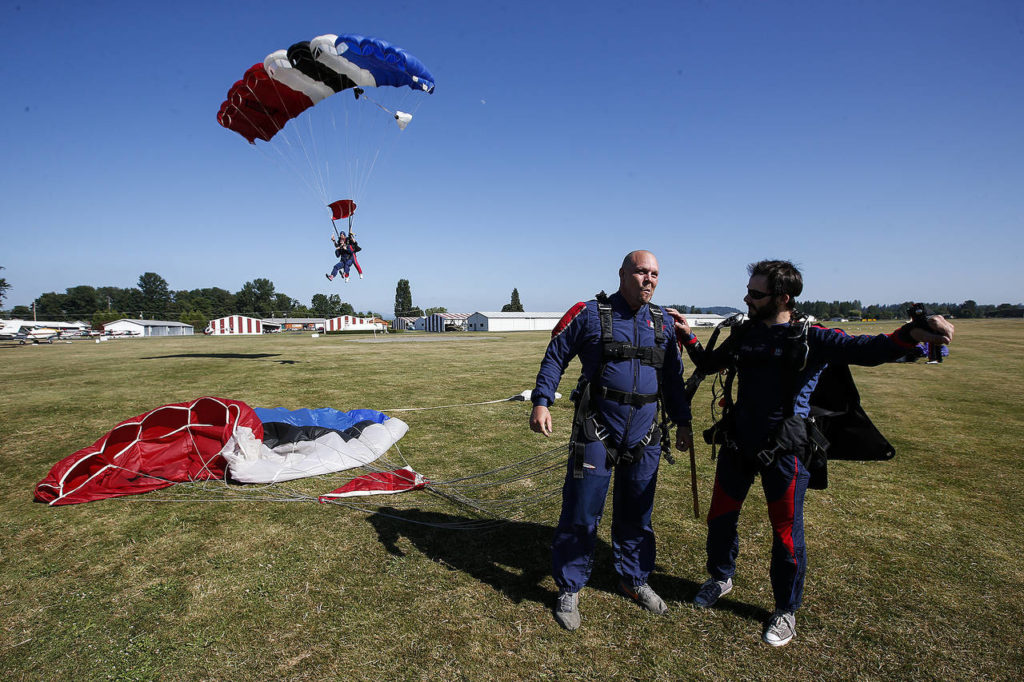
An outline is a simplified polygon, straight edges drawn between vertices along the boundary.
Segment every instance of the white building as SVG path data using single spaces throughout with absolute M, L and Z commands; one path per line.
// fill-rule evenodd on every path
M 168 336 L 193 335 L 194 331 L 192 325 L 174 321 L 145 320 L 137 319 L 120 319 L 103 325 L 104 334 L 114 334 L 136 336 Z
M 415 329 L 416 317 L 396 317 L 392 323 L 392 326 L 396 331 L 401 330 L 408 330 Z
M 460 331 L 466 331 L 466 322 L 470 315 L 469 313 L 449 313 L 435 313 L 423 319 L 424 321 L 422 329 L 431 332 Z M 416 323 L 416 328 L 420 330 L 419 319 Z
M 258 335 L 263 333 L 263 326 L 262 321 L 257 319 L 240 315 L 233 315 L 215 319 L 210 321 L 204 333 L 211 335 Z
M 722 315 L 710 313 L 705 314 L 701 313 L 684 313 L 691 327 L 712 327 L 716 326 L 723 321 L 726 317 Z
M 563 312 L 475 312 L 467 318 L 467 331 L 487 331 L 494 332 L 517 331 L 548 331 L 553 329 L 564 314 Z
M 351 331 L 384 331 L 386 327 L 386 322 L 378 318 L 370 317 L 358 317 L 346 315 L 332 318 L 326 321 L 326 332 Z

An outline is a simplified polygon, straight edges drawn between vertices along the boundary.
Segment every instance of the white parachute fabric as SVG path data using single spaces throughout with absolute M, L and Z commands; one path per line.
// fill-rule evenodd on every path
M 345 412 L 328 408 L 296 410 L 255 408 L 263 424 L 264 436 L 261 442 L 248 429 L 238 428 L 221 453 L 227 462 L 227 472 L 235 482 L 267 484 L 345 471 L 372 463 L 385 453 L 407 433 L 408 425 L 403 421 L 372 410 L 354 410 Z

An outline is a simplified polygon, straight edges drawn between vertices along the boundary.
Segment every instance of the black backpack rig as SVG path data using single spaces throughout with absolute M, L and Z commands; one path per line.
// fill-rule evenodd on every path
M 811 323 L 797 313 L 791 323 L 784 353 L 785 368 L 786 415 L 766 444 L 756 455 L 760 464 L 768 466 L 781 451 L 795 452 L 811 473 L 810 488 L 824 489 L 828 486 L 827 459 L 858 460 L 889 460 L 895 456 L 895 449 L 874 425 L 863 409 L 858 391 L 848 365 L 844 363 L 829 363 L 822 372 L 810 400 L 810 412 L 806 418 L 794 414 L 798 375 L 805 368 L 809 354 L 808 333 Z M 704 441 L 712 445 L 712 459 L 718 446 L 733 446 L 734 413 L 733 386 L 737 372 L 738 345 L 754 323 L 737 313 L 718 325 L 709 340 L 706 353 L 712 352 L 722 329 L 729 328 L 729 335 L 722 347 L 729 355 L 728 365 L 715 376 L 712 392 L 712 411 L 713 425 L 703 433 Z M 698 367 L 687 382 L 687 395 L 691 398 L 706 375 Z M 693 349 L 702 351 L 699 341 Z

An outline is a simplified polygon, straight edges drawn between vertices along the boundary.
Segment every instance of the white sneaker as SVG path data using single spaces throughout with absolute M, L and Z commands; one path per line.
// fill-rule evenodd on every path
M 631 588 L 625 582 L 620 581 L 620 590 L 627 596 L 636 602 L 643 608 L 657 615 L 665 615 L 668 611 L 668 607 L 660 597 L 647 583 Z
M 731 578 L 727 578 L 725 581 L 717 581 L 710 577 L 706 582 L 702 584 L 697 594 L 694 598 L 693 602 L 696 606 L 704 608 L 709 608 L 715 604 L 720 597 L 732 591 L 733 585 Z
M 774 647 L 786 646 L 794 637 L 796 633 L 795 628 L 795 616 L 794 612 L 775 611 L 769 621 L 762 638 L 764 642 Z
M 563 591 L 559 593 L 554 613 L 555 618 L 566 630 L 573 631 L 580 627 L 581 619 L 578 607 L 578 593 Z

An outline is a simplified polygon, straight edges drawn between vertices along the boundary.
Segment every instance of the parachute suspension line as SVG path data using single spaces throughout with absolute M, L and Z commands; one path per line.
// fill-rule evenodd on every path
M 294 147 L 286 132 L 284 127 L 278 126 L 272 117 L 267 117 L 275 125 L 277 132 L 271 141 L 265 141 L 275 152 L 279 157 L 276 162 L 288 169 L 290 173 L 298 176 L 314 194 L 322 198 L 326 197 L 326 190 L 322 187 L 318 190 L 298 165 L 295 159 L 285 154 L 282 147 Z M 248 116 L 242 108 L 237 108 L 239 112 L 247 122 L 258 128 L 257 122 Z M 287 114 L 290 108 L 278 92 L 278 103 Z M 267 158 L 272 158 L 262 149 L 262 145 L 256 145 L 255 142 L 251 145 L 255 147 Z M 246 88 L 254 98 L 258 99 L 254 90 L 247 83 Z M 309 160 L 308 154 L 305 155 L 310 168 L 317 168 Z M 299 146 L 305 149 L 299 136 Z M 280 140 L 276 145 L 273 139 Z
M 476 406 L 506 402 L 527 402 L 530 398 L 530 392 L 528 390 L 507 398 L 488 401 L 427 407 L 378 409 L 379 412 L 399 412 L 422 411 L 429 410 L 471 406 Z M 560 398 L 561 394 L 556 392 L 556 398 Z
M 408 412 L 455 408 L 458 407 L 477 406 L 505 402 L 511 401 L 509 398 L 479 402 L 425 407 L 401 408 L 387 408 L 377 410 L 383 413 L 398 412 Z
M 280 137 L 289 148 L 298 148 L 305 160 L 311 174 L 310 179 L 305 182 L 324 204 L 327 200 L 327 188 L 324 175 L 320 168 L 318 149 L 316 143 L 317 137 L 313 128 L 313 116 L 302 117 L 301 122 L 289 109 L 288 104 L 279 91 L 275 89 L 279 105 L 288 115 L 288 120 L 294 122 L 291 127 L 295 137 L 295 143 L 289 138 L 287 122 L 278 129 L 278 134 L 274 137 Z M 305 138 L 298 128 L 304 124 L 308 132 L 308 138 Z M 294 167 L 293 170 L 298 171 L 300 178 L 305 176 L 300 168 Z M 312 147 L 312 151 L 307 148 L 306 139 L 308 139 L 308 147 Z
M 285 138 L 279 136 L 274 138 L 281 141 L 276 144 L 272 142 L 267 143 L 266 148 L 262 145 L 251 144 L 268 162 L 273 163 L 289 171 L 289 175 L 298 177 L 314 195 L 322 198 L 326 195 L 322 188 L 318 189 L 307 176 L 309 172 L 300 168 L 293 158 L 284 153 L 282 147 L 291 146 Z M 273 151 L 274 155 L 268 154 L 268 148 Z

